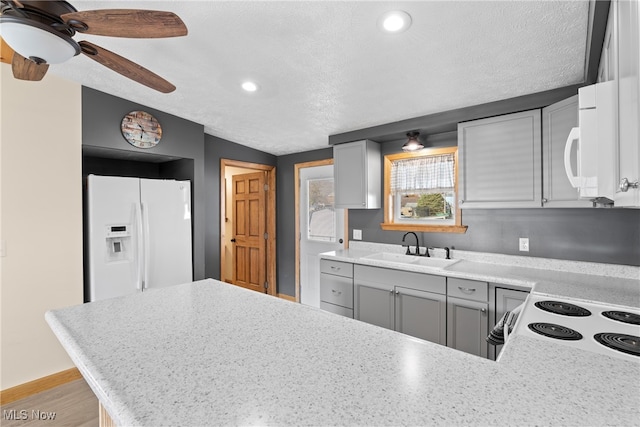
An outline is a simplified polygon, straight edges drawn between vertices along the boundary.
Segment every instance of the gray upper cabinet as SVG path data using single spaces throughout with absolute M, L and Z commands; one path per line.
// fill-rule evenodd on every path
M 380 145 L 374 141 L 364 140 L 337 145 L 333 146 L 334 166 L 335 207 L 347 209 L 377 209 L 381 207 L 381 181 L 382 165 Z
M 459 196 L 461 208 L 513 208 L 540 207 L 542 198 L 541 111 L 537 109 L 528 111 L 471 121 L 458 124 L 459 172 Z
M 556 103 L 542 109 L 542 116 L 543 134 L 542 138 L 543 150 L 543 197 L 542 202 L 545 207 L 592 207 L 592 202 L 588 200 L 580 200 L 578 191 L 570 183 L 565 172 L 564 161 L 564 152 L 567 138 L 572 128 L 578 126 L 578 95 L 569 98 Z M 576 161 L 576 145 L 572 153 L 573 170 L 577 170 Z

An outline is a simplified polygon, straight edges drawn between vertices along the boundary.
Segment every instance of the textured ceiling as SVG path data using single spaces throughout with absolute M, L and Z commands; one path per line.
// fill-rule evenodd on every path
M 204 125 L 206 133 L 277 155 L 328 147 L 330 135 L 584 82 L 589 1 L 444 1 L 375 2 L 363 1 L 287 1 L 283 2 L 263 1 L 100 1 L 78 0 L 70 2 L 79 10 L 110 8 L 134 8 L 168 10 L 178 13 L 189 29 L 188 37 L 148 40 L 76 35 L 75 40 L 87 40 L 126 57 L 166 78 L 178 88 L 171 94 L 162 94 L 130 81 L 81 55 L 63 64 L 50 66 L 49 73 Z M 388 10 L 408 11 L 414 21 L 408 31 L 394 35 L 382 33 L 377 26 L 377 18 Z M 248 78 L 255 80 L 261 89 L 253 95 L 240 90 L 240 82 Z

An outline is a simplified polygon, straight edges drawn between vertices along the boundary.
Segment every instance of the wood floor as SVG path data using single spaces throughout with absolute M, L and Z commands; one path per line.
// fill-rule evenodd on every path
M 98 414 L 98 400 L 84 380 L 80 379 L 2 406 L 1 410 L 0 425 L 5 427 L 50 426 L 96 427 L 99 425 Z

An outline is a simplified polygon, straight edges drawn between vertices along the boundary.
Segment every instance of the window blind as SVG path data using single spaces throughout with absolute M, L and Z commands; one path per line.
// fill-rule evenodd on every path
M 391 167 L 391 176 L 390 189 L 392 194 L 426 190 L 436 192 L 453 191 L 455 184 L 454 178 L 455 162 L 453 154 L 443 154 L 441 155 L 433 155 L 400 160 L 392 162 Z

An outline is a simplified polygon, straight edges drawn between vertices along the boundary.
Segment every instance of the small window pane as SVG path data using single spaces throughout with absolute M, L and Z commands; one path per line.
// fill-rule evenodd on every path
M 336 240 L 336 229 L 334 203 L 333 178 L 325 179 L 312 179 L 308 180 L 308 211 L 309 215 L 308 220 L 308 230 L 307 239 L 320 241 L 333 242 Z
M 417 192 L 397 194 L 395 198 L 396 213 L 395 218 L 398 222 L 423 223 L 436 223 L 447 224 L 455 221 L 455 212 L 454 205 L 455 195 L 453 191 L 446 191 L 444 192 Z

